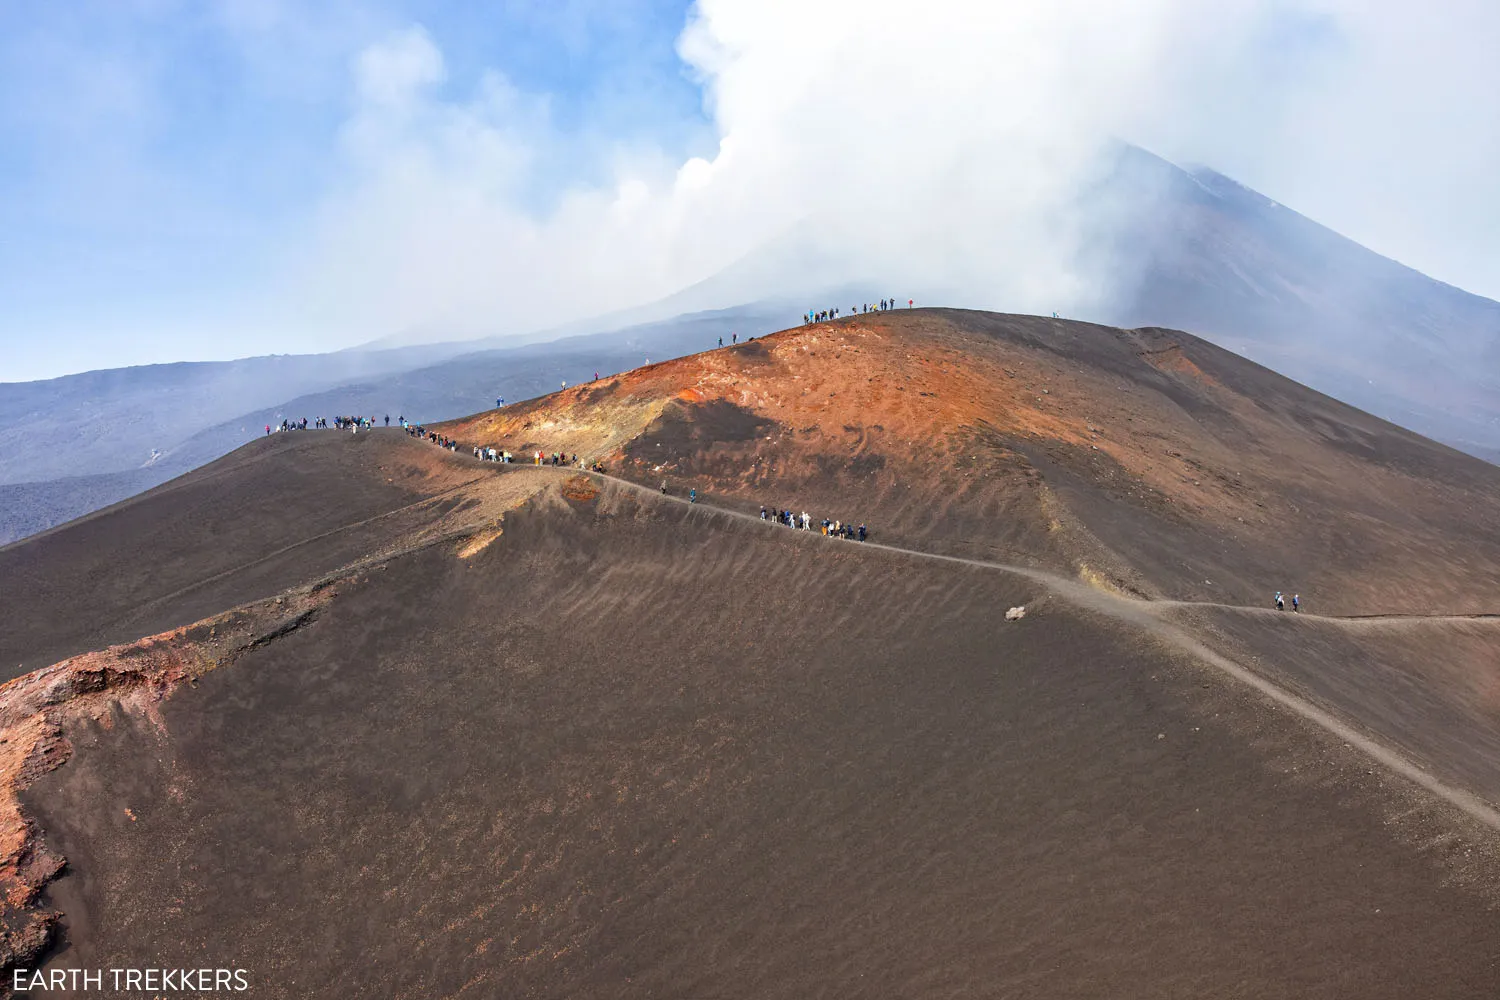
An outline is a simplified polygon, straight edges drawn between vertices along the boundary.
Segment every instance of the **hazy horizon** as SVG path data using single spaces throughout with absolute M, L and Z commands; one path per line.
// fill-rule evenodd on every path
M 1201 162 L 1381 254 L 1475 294 L 1500 297 L 1500 202 L 1488 169 L 1500 160 L 1500 120 L 1485 110 L 1500 87 L 1500 9 L 1454 2 L 1447 18 L 1348 0 L 1235 0 L 1206 11 L 1183 0 L 1156 0 L 1130 8 L 1081 1 L 980 6 L 965 4 L 677 2 L 580 0 L 541 8 L 507 1 L 482 12 L 448 3 L 349 2 L 308 10 L 277 0 L 226 0 L 208 5 L 100 3 L 0 11 L 0 340 L 0 382 L 126 365 L 328 351 L 391 338 L 440 341 L 528 333 L 655 303 L 770 245 L 763 299 L 795 281 L 900 280 L 900 297 L 941 286 L 967 303 L 1008 311 L 1080 310 L 1129 273 L 1091 251 L 1076 199 L 1099 175 L 1102 151 L 1118 136 L 1179 163 Z

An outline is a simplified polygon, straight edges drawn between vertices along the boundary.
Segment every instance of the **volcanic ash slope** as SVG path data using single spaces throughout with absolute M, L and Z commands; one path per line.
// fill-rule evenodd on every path
M 549 501 L 508 515 L 503 535 L 465 560 L 458 544 L 423 547 L 344 583 L 311 622 L 250 650 L 159 704 L 160 725 L 124 711 L 108 725 L 85 719 L 71 726 L 74 760 L 38 780 L 24 801 L 75 873 L 56 884 L 69 935 L 57 966 L 214 965 L 234 956 L 264 996 L 681 996 L 934 995 L 983 989 L 1056 995 L 1200 996 L 1234 994 L 1492 996 L 1499 985 L 1490 892 L 1478 862 L 1446 869 L 1433 840 L 1483 853 L 1485 842 L 1444 812 L 1386 788 L 1354 753 L 1127 628 L 1075 610 L 1025 580 L 775 528 L 611 488 L 591 498 Z M 1027 618 L 1007 624 L 997 609 L 1025 603 Z
M 752 511 L 763 505 L 872 525 L 879 537 L 930 550 L 1035 564 L 1137 594 L 1265 607 L 1275 590 L 1299 591 L 1328 614 L 1492 612 L 1500 589 L 1500 469 L 1371 417 L 1186 334 L 1156 330 L 1125 331 L 1066 321 L 950 310 L 916 310 L 868 314 L 789 330 L 739 345 L 661 363 L 446 425 L 444 431 L 467 443 L 494 444 L 528 457 L 535 450 L 574 453 L 648 485 L 701 493 Z
M 1494 724 L 1495 631 L 1478 615 L 1494 585 L 1496 470 L 1358 413 L 1180 333 L 1124 331 L 1031 318 L 920 310 L 807 327 L 610 378 L 442 428 L 465 444 L 576 453 L 634 481 L 475 460 L 393 431 L 277 435 L 139 498 L 0 551 L 6 580 L 25 578 L 0 647 L 22 670 L 0 692 L 0 824 L 7 955 L 53 968 L 243 967 L 257 996 L 1133 996 L 1490 997 L 1498 995 L 1496 832 L 1363 752 L 1370 739 L 1422 761 L 1436 778 L 1488 798 L 1500 767 L 1483 727 Z M 1415 635 L 1394 619 L 1264 618 L 1268 590 L 1295 587 L 1332 614 L 1435 613 Z M 759 522 L 760 504 L 870 524 L 876 544 L 861 545 Z M 1233 659 L 1292 693 L 1275 700 L 1237 680 L 1214 657 Z M 705 495 L 694 507 L 654 493 L 661 480 Z M 1358 734 L 1353 744 L 1313 721 L 1315 704 Z M 1418 655 L 1452 641 L 1453 660 L 1435 669 Z

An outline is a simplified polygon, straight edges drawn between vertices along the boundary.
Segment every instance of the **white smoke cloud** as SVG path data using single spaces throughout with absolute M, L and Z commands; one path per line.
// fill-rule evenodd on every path
M 1500 116 L 1480 114 L 1500 83 L 1493 58 L 1500 16 L 1482 4 L 1454 3 L 1451 18 L 1412 15 L 1397 6 L 1338 0 L 1185 0 L 896 3 L 882 0 L 699 0 L 681 36 L 678 52 L 703 89 L 718 148 L 682 161 L 645 146 L 601 146 L 554 126 L 545 95 L 521 93 L 496 71 L 458 100 L 443 93 L 444 57 L 427 31 L 415 26 L 366 49 L 353 68 L 355 107 L 340 140 L 346 183 L 326 203 L 298 258 L 298 305 L 308 323 L 358 340 L 391 332 L 448 337 L 530 330 L 659 299 L 758 252 L 757 288 L 725 286 L 721 297 L 761 297 L 871 280 L 901 297 L 941 292 L 947 300 L 1012 310 L 1085 309 L 1101 295 L 1113 263 L 1089 254 L 1072 202 L 1098 171 L 1100 151 L 1114 136 L 1145 143 L 1174 158 L 1206 161 L 1387 252 L 1439 272 L 1465 241 L 1492 248 L 1500 201 L 1492 198 L 1467 225 L 1422 226 L 1417 220 L 1475 189 L 1446 187 L 1431 150 L 1447 148 L 1455 171 L 1480 186 L 1500 155 Z M 602 182 L 556 185 L 546 171 L 571 157 L 591 157 Z M 1471 269 L 1469 278 L 1500 292 L 1500 256 Z

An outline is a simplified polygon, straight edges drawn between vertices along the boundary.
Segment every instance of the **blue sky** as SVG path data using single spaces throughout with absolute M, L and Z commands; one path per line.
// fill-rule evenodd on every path
M 257 341 L 278 350 L 298 349 L 297 332 L 277 333 L 278 312 L 260 298 L 286 258 L 281 243 L 342 181 L 336 146 L 351 109 L 351 65 L 362 51 L 393 33 L 419 24 L 441 50 L 446 74 L 434 97 L 469 94 L 484 73 L 502 73 L 521 92 L 544 96 L 551 129 L 584 142 L 643 141 L 682 157 L 707 140 L 700 93 L 673 50 L 688 10 L 680 0 L 574 0 L 488 4 L 197 2 L 98 1 L 0 6 L 0 381 L 138 361 L 222 356 L 226 336 L 237 343 L 231 354 L 255 353 Z M 529 193 L 537 208 L 571 183 L 592 181 L 596 160 L 558 155 Z M 328 347 L 314 336 L 307 349 Z
M 533 331 L 661 299 L 768 245 L 785 248 L 750 294 L 774 294 L 779 277 L 940 279 L 970 292 L 966 303 L 1038 313 L 1088 300 L 1102 276 L 1082 273 L 1059 212 L 1088 176 L 1090 151 L 1110 135 L 1134 140 L 1175 161 L 1205 163 L 1384 254 L 1477 293 L 1500 296 L 1500 114 L 1500 6 L 1489 0 L 1442 0 L 1417 10 L 1394 0 L 1003 0 L 696 0 L 497 0 L 487 3 L 386 0 L 88 0 L 0 3 L 0 382 L 138 363 L 336 349 L 380 339 L 452 339 Z

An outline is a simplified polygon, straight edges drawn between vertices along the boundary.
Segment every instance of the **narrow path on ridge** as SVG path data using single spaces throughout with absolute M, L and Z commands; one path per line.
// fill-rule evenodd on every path
M 913 558 L 939 561 L 1010 573 L 1041 585 L 1068 602 L 1142 629 L 1165 645 L 1212 666 L 1358 750 L 1387 769 L 1455 807 L 1495 831 L 1500 833 L 1500 810 L 1468 790 L 1443 781 L 1392 748 L 1321 707 L 1267 679 L 1255 671 L 1214 650 L 1159 613 L 1164 609 L 1202 607 L 1275 615 L 1284 619 L 1360 625 L 1395 624 L 1428 621 L 1498 621 L 1500 615 L 1428 616 L 1395 615 L 1341 618 L 1205 602 L 1141 600 L 1113 594 L 1052 572 L 975 558 L 940 554 L 874 542 L 852 542 L 789 528 L 750 514 L 659 492 L 639 483 L 603 473 L 566 467 L 540 466 L 571 475 L 585 474 L 655 498 L 689 506 L 714 516 L 723 516 L 765 525 L 768 530 L 786 530 L 795 536 Z
M 256 558 L 195 581 L 168 593 L 154 597 L 142 603 L 140 608 L 147 608 L 162 604 L 227 577 L 244 571 L 295 550 L 344 532 L 359 528 L 441 500 L 479 482 L 481 478 L 478 477 L 399 507 L 335 527 L 284 546 Z
M 1111 608 L 1130 607 L 1159 618 L 1158 611 L 1180 608 L 1200 608 L 1226 610 L 1277 617 L 1292 621 L 1328 622 L 1344 626 L 1403 624 L 1422 622 L 1500 622 L 1500 613 L 1448 614 L 1427 615 L 1398 613 L 1334 616 L 1217 602 L 1135 598 L 1103 590 L 1051 571 L 992 560 L 938 553 L 878 542 L 848 542 L 842 539 L 826 539 L 831 543 L 841 542 L 915 557 L 997 570 L 1024 577 L 1054 589 L 1079 603 L 1094 607 L 1097 599 L 1108 603 Z M 777 522 L 764 521 L 757 516 L 706 502 L 693 502 L 614 475 L 569 467 L 540 466 L 542 469 L 573 474 L 585 474 L 661 499 L 776 528 L 787 527 Z M 822 539 L 822 533 L 793 528 L 788 530 Z M 537 468 L 520 464 L 519 468 Z

